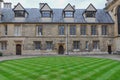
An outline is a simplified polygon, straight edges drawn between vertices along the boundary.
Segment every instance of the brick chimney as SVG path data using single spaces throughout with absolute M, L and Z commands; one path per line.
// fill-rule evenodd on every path
M 75 5 L 73 5 L 74 10 L 75 9 Z
M 3 0 L 0 0 L 0 10 L 2 7 Z
M 39 3 L 40 9 L 44 6 L 45 3 Z
M 11 9 L 12 7 L 12 3 L 9 2 L 5 2 L 4 4 L 4 8 L 7 9 Z

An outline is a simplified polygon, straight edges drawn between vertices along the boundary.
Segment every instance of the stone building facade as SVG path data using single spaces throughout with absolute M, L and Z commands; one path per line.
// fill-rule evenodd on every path
M 43 54 L 81 54 L 88 53 L 92 54 L 94 53 L 99 54 L 104 53 L 108 53 L 109 50 L 113 52 L 116 52 L 120 50 L 120 41 L 119 34 L 118 19 L 119 19 L 117 13 L 119 8 L 119 4 L 120 0 L 116 0 L 110 1 L 108 0 L 108 2 L 106 5 L 105 9 L 97 9 L 91 4 L 85 9 L 75 9 L 75 7 L 70 4 L 69 4 L 63 9 L 58 9 L 50 8 L 50 6 L 46 3 L 40 3 L 40 8 L 25 8 L 19 3 L 13 8 L 11 8 L 11 3 L 2 2 L 1 0 L 0 4 L 0 51 L 5 55 L 22 55 Z M 1 4 L 5 4 L 3 8 L 2 9 Z
M 106 5 L 105 10 L 109 13 L 112 18 L 114 22 L 114 43 L 115 47 L 114 45 L 114 50 L 118 52 L 120 51 L 120 0 L 108 0 L 108 3 Z

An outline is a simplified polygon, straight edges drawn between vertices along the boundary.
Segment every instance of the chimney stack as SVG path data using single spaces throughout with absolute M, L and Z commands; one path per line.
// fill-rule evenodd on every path
M 45 3 L 39 3 L 40 9 L 44 6 Z
M 3 0 L 0 0 L 0 10 L 2 7 Z
M 107 0 L 108 3 L 112 2 L 114 0 Z
M 5 2 L 4 4 L 4 8 L 7 9 L 11 9 L 12 7 L 12 3 L 9 2 Z
M 75 9 L 75 5 L 73 5 L 74 10 Z

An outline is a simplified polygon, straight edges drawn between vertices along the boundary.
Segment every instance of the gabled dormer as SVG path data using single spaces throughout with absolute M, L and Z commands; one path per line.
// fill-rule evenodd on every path
M 63 17 L 66 18 L 74 18 L 75 6 L 71 6 L 70 2 L 64 9 L 63 12 Z
M 96 14 L 97 10 L 91 3 L 86 9 L 84 13 L 83 12 L 84 17 L 87 22 L 95 22 L 96 18 Z
M 95 18 L 96 16 L 97 9 L 91 4 L 90 4 L 85 11 L 85 14 L 87 18 Z
M 46 3 L 40 3 L 40 9 L 41 17 L 46 18 L 51 18 L 52 16 L 52 10 L 48 4 Z
M 28 13 L 23 6 L 19 3 L 13 8 L 14 13 L 14 17 L 17 18 L 26 18 L 28 15 Z

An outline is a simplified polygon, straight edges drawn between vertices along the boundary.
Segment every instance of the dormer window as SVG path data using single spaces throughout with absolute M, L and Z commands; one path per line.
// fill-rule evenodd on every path
M 14 13 L 14 17 L 17 18 L 17 17 L 20 18 L 20 17 L 23 18 L 27 17 L 28 13 L 23 6 L 19 3 L 13 8 Z
M 49 11 L 42 11 L 42 17 L 51 17 L 51 12 Z
M 72 4 L 69 4 L 64 8 L 63 13 L 64 18 L 74 18 L 75 9 L 76 8 L 70 5 Z
M 15 13 L 15 17 L 25 17 L 25 11 L 19 10 L 14 11 Z
M 52 16 L 52 10 L 47 3 L 41 3 L 40 5 L 40 9 L 41 17 L 44 18 L 51 18 Z
M 88 18 L 95 18 L 96 16 L 97 9 L 91 4 L 90 4 L 85 11 L 85 17 Z
M 74 17 L 74 13 L 71 11 L 67 11 L 64 13 L 64 17 L 69 17 L 67 18 L 71 17 Z
M 96 22 L 96 16 L 97 10 L 91 3 L 87 8 L 87 10 L 86 8 L 83 14 L 84 18 L 86 22 L 92 22 L 90 23 Z
M 92 11 L 87 11 L 86 13 L 86 17 L 88 17 L 92 18 L 93 17 L 94 19 L 96 12 Z

